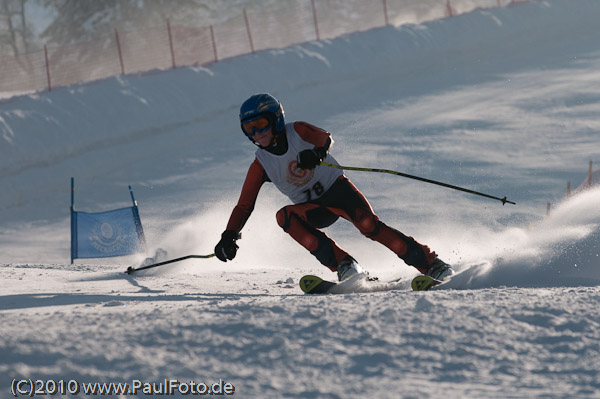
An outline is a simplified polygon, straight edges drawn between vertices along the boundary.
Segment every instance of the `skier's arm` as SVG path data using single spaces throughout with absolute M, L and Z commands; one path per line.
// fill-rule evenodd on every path
M 252 212 L 253 212 L 256 201 L 260 189 L 265 182 L 269 180 L 264 169 L 256 158 L 249 169 L 237 204 L 233 210 L 227 225 L 227 230 L 234 231 L 239 234 Z
M 224 261 L 231 260 L 235 257 L 238 247 L 235 241 L 240 238 L 240 232 L 248 219 L 254 208 L 258 193 L 264 182 L 269 180 L 261 164 L 255 159 L 248 171 L 245 182 L 244 182 L 238 203 L 234 208 L 231 215 L 225 231 L 222 234 L 221 239 L 215 248 L 215 254 L 219 260 Z
M 333 143 L 333 140 L 330 133 L 320 128 L 305 122 L 295 122 L 294 127 L 296 131 L 302 139 L 314 145 L 314 149 L 304 150 L 298 153 L 297 157 L 298 167 L 305 169 L 314 169 L 327 155 Z

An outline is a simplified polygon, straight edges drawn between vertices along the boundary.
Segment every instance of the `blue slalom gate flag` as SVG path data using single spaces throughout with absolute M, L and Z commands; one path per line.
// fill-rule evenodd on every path
M 98 258 L 122 256 L 136 253 L 145 250 L 145 239 L 137 205 L 130 186 L 130 190 L 133 206 L 104 212 L 92 213 L 75 211 L 73 207 L 74 189 L 74 183 L 72 178 L 71 233 L 71 263 L 77 258 Z

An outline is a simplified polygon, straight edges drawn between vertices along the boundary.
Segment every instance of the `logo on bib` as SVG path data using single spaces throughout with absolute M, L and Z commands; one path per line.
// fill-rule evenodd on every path
M 304 186 L 311 181 L 314 176 L 315 170 L 306 170 L 302 169 L 297 166 L 297 161 L 293 159 L 288 165 L 286 177 L 287 182 L 295 186 L 300 187 Z

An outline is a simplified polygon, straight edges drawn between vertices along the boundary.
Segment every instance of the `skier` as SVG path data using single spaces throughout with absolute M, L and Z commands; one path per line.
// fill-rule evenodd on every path
M 278 100 L 269 94 L 257 94 L 252 96 L 241 105 L 239 117 L 243 133 L 258 147 L 254 161 L 250 166 L 237 204 L 233 210 L 226 228 L 215 248 L 215 256 L 223 262 L 235 258 L 238 247 L 235 241 L 242 237 L 240 233 L 253 210 L 261 186 L 266 182 L 271 182 L 294 203 L 280 209 L 276 215 L 279 226 L 333 272 L 337 272 L 338 280 L 342 281 L 358 273 L 366 273 L 356 260 L 319 229 L 329 226 L 340 217 L 351 221 L 363 235 L 384 245 L 398 255 L 405 263 L 414 267 L 420 272 L 440 280 L 455 273 L 451 267 L 440 259 L 426 246 L 381 222 L 364 196 L 344 174 L 342 170 L 320 165 L 321 161 L 338 164 L 329 153 L 333 143 L 331 133 L 305 122 L 285 123 L 283 108 Z

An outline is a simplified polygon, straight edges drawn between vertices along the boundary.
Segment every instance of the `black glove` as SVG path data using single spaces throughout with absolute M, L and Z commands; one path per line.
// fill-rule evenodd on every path
M 311 170 L 321 163 L 321 161 L 327 156 L 327 151 L 323 148 L 316 148 L 314 149 L 309 149 L 301 151 L 297 154 L 297 164 L 300 169 L 307 169 Z
M 232 260 L 236 255 L 237 249 L 239 248 L 235 242 L 240 236 L 237 232 L 230 230 L 225 230 L 222 234 L 221 239 L 215 248 L 215 256 L 220 260 L 224 262 L 228 260 Z

